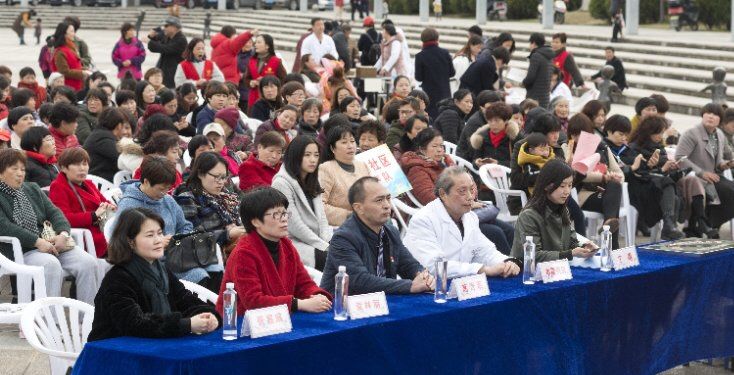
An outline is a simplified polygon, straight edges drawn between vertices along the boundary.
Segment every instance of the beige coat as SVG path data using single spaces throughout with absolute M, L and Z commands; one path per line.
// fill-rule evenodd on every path
M 369 170 L 365 163 L 354 160 L 355 172 L 350 173 L 341 168 L 335 160 L 331 160 L 320 165 L 319 170 L 319 182 L 324 191 L 323 195 L 324 207 L 329 226 L 340 226 L 348 217 L 353 212 L 348 201 L 348 193 L 349 189 L 356 181 L 362 177 L 369 176 Z

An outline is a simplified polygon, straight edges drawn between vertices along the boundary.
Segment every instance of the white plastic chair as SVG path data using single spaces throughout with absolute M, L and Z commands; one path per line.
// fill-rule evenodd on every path
M 418 200 L 412 193 L 411 191 L 407 191 L 406 194 L 410 201 L 418 208 L 422 208 L 423 206 Z
M 120 188 L 119 187 L 115 187 L 103 192 L 102 191 L 102 195 L 110 202 L 117 204 L 121 198 L 123 194 Z
M 636 229 L 636 216 L 637 212 L 630 203 L 628 189 L 628 183 L 624 182 L 622 185 L 622 200 L 619 212 L 620 227 L 619 225 L 620 234 L 625 237 L 625 242 L 626 246 L 634 246 Z M 584 215 L 589 223 L 587 230 L 598 231 L 598 228 L 603 224 L 604 220 L 603 214 L 595 212 L 583 210 Z M 578 194 L 575 188 L 571 192 L 571 196 L 578 204 Z
M 312 267 L 304 265 L 305 268 L 312 280 L 318 285 L 320 285 L 323 274 L 322 272 Z
M 79 228 L 71 228 L 70 235 L 73 238 L 77 245 L 77 247 L 80 247 L 96 258 L 96 247 L 95 247 L 91 231 L 87 229 Z
M 253 132 L 251 133 L 255 134 L 262 121 L 254 118 L 246 118 L 248 119 L 242 121 L 248 126 L 248 128 Z
M 111 189 L 115 187 L 115 185 L 107 180 L 101 177 L 89 174 L 88 173 L 87 178 L 89 180 L 96 185 L 100 192 L 104 193 L 106 191 Z
M 113 184 L 115 187 L 119 187 L 121 183 L 126 181 L 132 179 L 132 173 L 129 171 L 125 171 L 121 170 L 116 173 L 113 177 Z
M 13 274 L 17 276 L 17 304 L 5 303 L 0 303 L 0 324 L 19 324 L 21 320 L 21 315 L 27 304 L 31 302 L 34 294 L 36 298 L 42 298 L 46 297 L 46 292 L 45 279 L 42 266 L 32 266 L 13 261 L 0 254 L 0 276 L 9 275 Z M 22 260 L 22 249 L 19 240 L 14 237 L 0 237 L 0 242 L 12 244 L 15 259 L 20 256 Z
M 110 242 L 115 225 L 117 217 L 116 216 L 118 215 L 115 215 L 110 218 L 109 218 L 105 224 L 104 231 L 104 235 L 108 243 Z
M 198 298 L 204 302 L 208 302 L 216 305 L 218 299 L 218 295 L 210 290 L 202 286 L 192 282 L 185 280 L 180 279 L 179 281 L 183 284 L 185 288 L 198 296 Z
M 453 160 L 456 165 L 463 167 L 467 169 L 471 172 L 476 175 L 479 175 L 479 171 L 474 167 L 472 163 L 458 156 L 449 154 L 450 158 Z
M 511 214 L 507 205 L 507 197 L 514 196 L 520 197 L 523 208 L 527 202 L 527 197 L 524 191 L 510 189 L 510 185 L 508 177 L 510 173 L 510 168 L 497 164 L 486 164 L 479 168 L 479 175 L 482 182 L 494 192 L 495 198 L 495 203 L 500 212 L 497 219 L 508 222 L 515 222 L 519 216 Z
M 230 178 L 233 185 L 239 188 L 240 179 L 239 176 L 234 176 Z
M 456 154 L 457 145 L 453 143 L 446 141 L 444 141 L 443 144 L 444 145 L 445 153 L 446 153 L 450 155 L 455 156 Z
M 34 349 L 49 356 L 51 368 L 51 374 L 56 375 L 66 374 L 68 367 L 72 367 L 87 341 L 88 334 L 91 330 L 94 313 L 94 307 L 83 302 L 61 297 L 49 297 L 34 301 L 25 308 L 21 317 L 20 327 L 28 342 Z
M 400 226 L 401 239 L 407 232 L 407 224 L 403 217 L 402 218 L 402 213 L 411 216 L 418 212 L 418 209 L 409 206 L 400 200 L 396 198 L 391 199 L 391 203 L 395 211 L 395 215 Z
M 183 152 L 183 160 L 186 167 L 190 167 L 192 162 L 192 157 L 187 150 L 186 152 Z

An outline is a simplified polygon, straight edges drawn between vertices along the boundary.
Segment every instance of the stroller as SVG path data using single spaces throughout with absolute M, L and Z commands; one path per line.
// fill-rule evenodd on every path
M 698 30 L 698 26 L 699 10 L 693 0 L 668 0 L 668 11 L 670 26 L 679 32 L 686 25 L 690 26 L 691 30 L 696 31 Z

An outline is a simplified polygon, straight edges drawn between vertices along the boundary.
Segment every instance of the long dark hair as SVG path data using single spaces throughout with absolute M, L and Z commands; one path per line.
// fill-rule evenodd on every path
M 191 168 L 189 176 L 186 182 L 187 187 L 195 194 L 198 195 L 202 194 L 204 191 L 200 176 L 209 172 L 219 164 L 222 164 L 227 170 L 228 162 L 218 153 L 209 151 L 201 154 L 195 158 Z
M 264 41 L 268 47 L 268 56 L 275 56 L 274 40 L 271 35 L 267 34 L 260 34 Z
M 148 219 L 156 221 L 160 225 L 161 229 L 165 228 L 164 220 L 155 212 L 147 208 L 129 208 L 119 214 L 108 247 L 108 261 L 112 264 L 122 264 L 130 261 L 134 252 L 132 245 L 136 236 L 140 233 L 143 223 Z
M 306 135 L 299 135 L 290 142 L 285 151 L 283 159 L 283 167 L 285 167 L 287 173 L 297 181 L 307 197 L 311 200 L 323 192 L 318 180 L 318 165 L 314 173 L 308 173 L 304 179 L 301 179 L 301 174 L 302 162 L 307 146 L 313 144 L 317 146 L 317 151 L 321 152 L 319 145 L 314 138 Z
M 194 55 L 193 56 L 193 51 L 195 47 L 198 43 L 205 43 L 203 39 L 196 37 L 190 40 L 186 48 L 182 54 L 182 57 L 184 60 L 193 61 Z M 202 60 L 206 60 L 206 52 L 202 58 Z
M 138 107 L 144 110 L 148 105 L 153 104 L 157 102 L 157 97 L 153 103 L 145 103 L 143 99 L 143 92 L 147 86 L 152 86 L 148 81 L 142 80 L 136 83 L 135 92 L 135 97 L 136 103 Z
M 66 45 L 66 33 L 68 29 L 72 25 L 66 22 L 60 22 L 55 29 L 53 42 L 55 48 L 61 47 Z
M 549 203 L 548 195 L 557 189 L 566 178 L 573 176 L 574 172 L 568 164 L 559 159 L 552 159 L 546 163 L 539 173 L 535 183 L 535 187 L 532 195 L 525 208 L 532 208 L 542 215 L 544 215 Z M 562 210 L 562 222 L 566 225 L 570 224 L 570 215 L 566 204 L 564 204 Z
M 637 129 L 633 134 L 630 140 L 630 143 L 634 143 L 639 147 L 644 148 L 654 144 L 651 138 L 652 135 L 664 132 L 667 127 L 667 123 L 664 117 L 657 115 L 648 116 L 641 121 Z

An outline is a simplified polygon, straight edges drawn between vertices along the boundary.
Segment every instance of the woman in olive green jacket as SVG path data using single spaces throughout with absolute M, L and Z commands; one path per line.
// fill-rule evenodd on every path
M 593 256 L 598 247 L 591 242 L 581 245 L 578 240 L 566 204 L 573 188 L 573 169 L 561 160 L 555 159 L 546 163 L 538 175 L 532 197 L 520 214 L 515 225 L 515 232 L 511 255 L 522 260 L 524 255 L 523 246 L 526 236 L 532 236 L 536 247 L 536 261 L 540 262 L 577 257 L 587 258 Z

